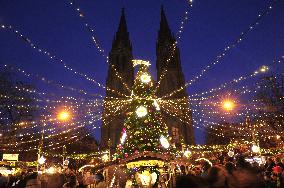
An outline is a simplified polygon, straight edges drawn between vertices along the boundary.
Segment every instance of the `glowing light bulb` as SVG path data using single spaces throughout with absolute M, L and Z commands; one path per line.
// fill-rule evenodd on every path
M 57 119 L 61 121 L 67 121 L 70 117 L 70 116 L 69 112 L 65 111 L 60 112 L 57 116 Z
M 140 80 L 144 83 L 149 83 L 151 80 L 151 76 L 150 76 L 147 74 L 143 74 L 140 76 Z
M 187 158 L 189 158 L 191 155 L 192 154 L 191 151 L 187 150 L 184 152 L 184 156 Z
M 229 157 L 233 157 L 234 155 L 234 151 L 229 151 L 228 154 Z
M 125 141 L 127 136 L 126 132 L 127 131 L 123 132 L 123 134 L 120 140 L 120 142 L 122 145 Z
M 168 138 L 166 138 L 162 135 L 160 138 L 160 142 L 162 146 L 166 149 L 168 149 L 170 145 L 167 139 Z
M 143 106 L 141 106 L 137 108 L 135 112 L 137 113 L 135 114 L 139 117 L 143 117 L 146 116 L 148 112 L 147 113 L 147 108 Z
M 251 149 L 252 149 L 252 152 L 257 153 L 261 152 L 260 151 L 260 147 L 256 145 L 253 145 Z
M 233 110 L 233 109 L 235 106 L 234 102 L 230 100 L 225 100 L 223 103 L 223 107 L 224 109 L 229 111 Z
M 265 72 L 269 70 L 269 67 L 264 65 L 262 66 L 261 66 L 260 70 L 259 68 L 260 72 Z
M 103 162 L 107 162 L 109 159 L 109 158 L 108 154 L 104 154 L 102 157 Z
M 38 159 L 38 163 L 41 165 L 45 163 L 46 159 L 42 156 Z
M 154 105 L 157 111 L 161 110 L 160 109 L 160 107 L 156 99 L 152 100 L 154 101 Z

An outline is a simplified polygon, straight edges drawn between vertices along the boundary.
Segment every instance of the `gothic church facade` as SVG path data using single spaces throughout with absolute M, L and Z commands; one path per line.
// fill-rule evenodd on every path
M 130 91 L 134 81 L 134 69 L 132 63 L 133 56 L 132 53 L 132 45 L 130 41 L 124 11 L 123 9 L 118 29 L 112 43 L 112 48 L 109 54 L 109 65 L 106 83 L 107 90 L 104 102 L 103 123 L 101 131 L 101 138 L 102 146 L 110 146 L 113 152 L 119 143 L 124 122 L 125 115 L 124 108 L 120 109 L 120 113 L 116 114 L 113 104 L 122 101 L 132 93 Z M 163 7 L 161 13 L 160 27 L 158 33 L 158 37 L 156 45 L 156 64 L 158 83 L 157 91 L 156 95 L 159 97 L 169 94 L 185 85 L 184 75 L 183 74 L 181 65 L 179 48 L 172 49 L 173 45 L 176 41 L 169 27 Z M 185 144 L 194 144 L 194 136 L 192 124 L 192 113 L 190 107 L 190 103 L 186 92 L 184 89 L 166 98 L 177 104 L 182 110 L 181 118 L 177 118 L 169 115 L 169 112 L 162 112 L 165 121 L 168 127 L 169 133 L 174 143 L 179 144 L 182 138 Z M 166 60 L 170 58 L 170 62 Z

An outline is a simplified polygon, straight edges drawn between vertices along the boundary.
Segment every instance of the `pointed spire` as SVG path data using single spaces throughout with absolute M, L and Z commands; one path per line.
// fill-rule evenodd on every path
M 123 37 L 128 36 L 127 27 L 125 16 L 124 9 L 123 7 L 121 11 L 121 16 L 119 25 L 117 33 L 117 37 Z
M 127 30 L 126 18 L 125 17 L 124 8 L 122 8 L 121 13 L 121 15 L 119 24 L 118 29 L 115 36 L 113 40 L 112 47 L 115 48 L 119 46 L 129 47 L 132 48 L 131 45 L 129 37 L 129 34 Z
M 167 19 L 165 14 L 163 4 L 161 7 L 161 15 L 160 26 L 159 33 L 165 35 L 171 35 L 171 32 L 168 24 Z

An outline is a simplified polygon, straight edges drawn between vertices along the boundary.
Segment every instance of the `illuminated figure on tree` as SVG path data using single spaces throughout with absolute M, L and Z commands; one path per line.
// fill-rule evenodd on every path
M 123 158 L 127 158 L 129 155 L 136 154 L 146 151 L 155 152 L 162 152 L 167 150 L 170 146 L 168 138 L 168 130 L 166 125 L 163 121 L 161 115 L 159 105 L 154 95 L 154 84 L 153 80 L 148 71 L 149 62 L 138 60 L 134 60 L 134 66 L 139 64 L 139 69 L 136 76 L 132 90 L 132 101 L 124 123 L 124 127 L 121 139 L 121 142 L 118 146 L 118 153 L 122 155 Z

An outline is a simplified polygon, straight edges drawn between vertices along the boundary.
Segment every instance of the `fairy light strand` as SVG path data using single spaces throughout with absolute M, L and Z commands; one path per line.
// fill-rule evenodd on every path
M 264 17 L 270 13 L 273 7 L 273 5 L 279 0 L 274 0 L 262 13 L 258 14 L 258 15 L 255 21 L 251 24 L 250 24 L 248 28 L 239 35 L 235 41 L 224 48 L 224 49 L 215 59 L 215 60 L 204 68 L 199 75 L 195 76 L 194 78 L 189 81 L 185 83 L 185 85 L 174 91 L 163 96 L 162 98 L 165 98 L 170 97 L 179 92 L 183 90 L 187 87 L 191 85 L 201 77 L 203 76 L 205 72 L 206 72 L 211 68 L 216 65 L 220 63 L 223 58 L 228 54 L 228 52 L 235 48 L 238 44 L 242 42 L 245 37 L 257 26 Z

